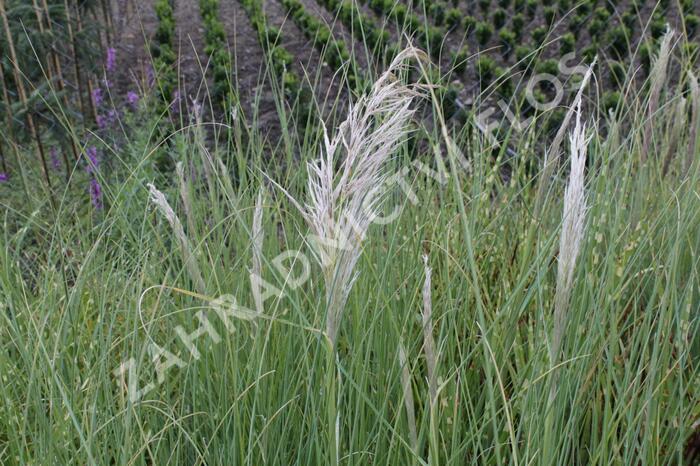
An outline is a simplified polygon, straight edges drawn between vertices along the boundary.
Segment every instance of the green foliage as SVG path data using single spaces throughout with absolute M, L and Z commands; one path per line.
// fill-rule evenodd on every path
M 516 36 L 513 32 L 506 29 L 504 29 L 499 32 L 499 38 L 503 46 L 500 52 L 506 57 L 513 49 L 515 45 L 516 40 Z
M 527 0 L 526 9 L 527 14 L 529 18 L 534 18 L 537 12 L 537 9 L 539 4 L 538 0 Z
M 455 27 L 459 26 L 462 21 L 462 14 L 460 10 L 456 8 L 451 8 L 453 9 L 448 10 L 446 16 L 445 21 L 447 25 L 451 28 L 455 28 Z
M 603 98 L 603 110 L 607 113 L 611 111 L 616 111 L 619 107 L 621 103 L 622 99 L 620 92 L 616 91 L 605 91 Z
M 574 51 L 576 43 L 576 38 L 571 32 L 563 34 L 560 40 L 560 52 L 563 54 L 569 53 Z
M 520 45 L 515 48 L 515 56 L 518 63 L 518 67 L 521 69 L 526 69 L 531 61 L 534 57 L 532 47 L 525 45 Z
M 463 75 L 465 73 L 470 55 L 469 48 L 465 45 L 460 48 L 458 52 L 454 53 L 452 57 L 452 68 L 454 72 L 459 75 Z
M 445 10 L 444 6 L 440 3 L 433 3 L 429 8 L 428 13 L 432 19 L 436 26 L 442 26 L 445 21 Z
M 699 29 L 700 25 L 700 16 L 693 14 L 689 14 L 685 16 L 685 25 L 687 32 L 689 36 L 694 36 Z
M 481 81 L 488 83 L 494 75 L 494 73 L 496 70 L 497 66 L 494 60 L 487 56 L 482 56 L 477 59 L 476 64 L 476 69 L 479 77 Z
M 476 24 L 475 30 L 475 36 L 480 45 L 486 45 L 493 34 L 494 30 L 491 24 L 481 21 Z
M 539 26 L 532 30 L 531 34 L 534 44 L 541 45 L 544 41 L 549 31 L 548 27 L 544 26 Z
M 518 13 L 513 16 L 511 21 L 512 29 L 517 39 L 522 36 L 523 28 L 525 23 L 525 19 L 522 13 Z
M 499 29 L 503 27 L 506 21 L 507 13 L 503 8 L 497 8 L 494 13 L 493 16 L 493 22 L 495 29 Z
M 553 24 L 557 13 L 557 11 L 555 7 L 546 7 L 543 9 L 543 13 L 544 19 L 546 24 L 551 25 Z
M 618 61 L 609 61 L 608 65 L 612 79 L 619 85 L 625 84 L 626 76 L 626 69 L 624 64 Z
M 619 25 L 608 32 L 606 39 L 611 50 L 620 58 L 626 56 L 628 52 L 628 42 L 630 38 L 630 31 L 623 25 Z
M 538 62 L 535 69 L 537 73 L 541 73 L 548 74 L 555 76 L 557 76 L 559 63 L 557 59 L 552 58 L 552 59 L 543 60 Z
M 475 17 L 467 15 L 468 16 L 465 16 L 462 23 L 465 30 L 468 34 L 472 33 L 475 29 L 477 24 L 477 20 Z

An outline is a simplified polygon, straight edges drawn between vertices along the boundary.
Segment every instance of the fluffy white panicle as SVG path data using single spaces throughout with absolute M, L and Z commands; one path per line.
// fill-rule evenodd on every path
M 562 229 L 560 240 L 555 300 L 554 327 L 552 346 L 553 361 L 557 359 L 566 323 L 565 315 L 571 293 L 576 262 L 579 254 L 585 231 L 586 201 L 584 184 L 585 178 L 586 153 L 588 141 L 585 135 L 585 125 L 581 123 L 580 101 L 576 110 L 576 122 L 575 127 L 570 137 L 571 163 L 569 179 L 565 192 Z
M 153 184 L 148 183 L 149 195 L 151 202 L 153 202 L 159 211 L 163 214 L 170 225 L 179 243 L 184 262 L 191 278 L 197 287 L 199 293 L 206 294 L 206 287 L 200 271 L 195 259 L 195 257 L 180 221 L 168 202 L 164 194 L 157 189 Z
M 303 206 L 292 199 L 307 221 L 314 237 L 313 242 L 324 272 L 328 312 L 326 324 L 327 335 L 334 346 L 341 315 L 354 280 L 354 268 L 361 252 L 361 244 L 372 221 L 377 215 L 387 177 L 385 165 L 408 132 L 408 123 L 414 113 L 410 103 L 420 94 L 417 86 L 405 86 L 396 76 L 409 58 L 423 58 L 425 53 L 411 46 L 398 54 L 386 71 L 377 80 L 369 93 L 350 106 L 346 120 L 340 124 L 334 137 L 330 139 L 324 125 L 324 141 L 320 158 L 308 164 L 308 202 Z

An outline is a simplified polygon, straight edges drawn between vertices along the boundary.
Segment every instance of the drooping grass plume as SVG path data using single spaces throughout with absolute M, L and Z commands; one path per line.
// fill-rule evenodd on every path
M 536 214 L 538 214 L 543 206 L 544 200 L 550 185 L 551 178 L 559 164 L 560 152 L 560 148 L 570 124 L 571 119 L 577 108 L 580 108 L 583 94 L 593 74 L 593 70 L 597 60 L 596 56 L 582 79 L 579 89 L 570 108 L 566 113 L 563 121 L 548 151 L 545 152 L 543 167 L 536 197 Z
M 168 202 L 164 194 L 156 188 L 153 184 L 149 183 L 148 186 L 150 199 L 164 216 L 172 228 L 173 232 L 179 243 L 183 261 L 189 274 L 199 293 L 206 294 L 206 287 L 200 270 L 197 264 L 194 252 L 192 249 L 179 219 Z
M 667 26 L 667 30 L 662 39 L 658 53 L 655 57 L 650 76 L 650 89 L 647 119 L 645 127 L 643 144 L 641 150 L 641 159 L 643 163 L 647 160 L 653 139 L 653 131 L 654 127 L 653 120 L 659 107 L 660 96 L 667 77 L 668 65 L 671 53 L 672 45 L 672 40 L 674 36 L 674 32 L 671 28 Z
M 308 190 L 309 199 L 305 206 L 292 199 L 311 228 L 322 268 L 326 287 L 326 334 L 334 348 L 344 306 L 354 280 L 354 269 L 361 252 L 362 244 L 369 226 L 377 214 L 387 176 L 385 165 L 408 132 L 408 123 L 415 112 L 411 107 L 414 98 L 420 95 L 418 86 L 406 86 L 398 80 L 397 73 L 406 66 L 406 61 L 411 58 L 423 59 L 424 54 L 416 48 L 408 47 L 396 56 L 388 68 L 377 80 L 369 93 L 350 106 L 346 120 L 340 124 L 334 137 L 330 140 L 323 124 L 324 140 L 321 157 L 307 164 L 309 173 Z
M 554 324 L 551 348 L 551 361 L 553 366 L 558 361 L 562 339 L 566 326 L 566 314 L 573 285 L 573 280 L 576 263 L 584 237 L 586 212 L 586 200 L 584 184 L 587 146 L 588 140 L 585 135 L 586 127 L 581 122 L 581 114 L 580 101 L 576 108 L 576 123 L 570 138 L 571 163 L 569 179 L 564 196 L 563 222 L 560 240 L 555 297 Z

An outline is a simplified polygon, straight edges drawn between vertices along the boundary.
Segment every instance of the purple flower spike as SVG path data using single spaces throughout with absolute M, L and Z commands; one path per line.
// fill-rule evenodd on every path
M 113 47 L 109 47 L 107 50 L 106 63 L 106 70 L 111 73 L 114 69 L 116 64 L 116 51 Z
M 138 103 L 140 99 L 139 95 L 136 92 L 132 91 L 128 91 L 127 94 L 127 100 L 128 104 L 132 107 L 133 110 L 136 110 L 138 107 Z
M 100 106 L 103 100 L 102 92 L 102 88 L 94 88 L 92 92 L 92 96 L 93 102 L 96 107 Z
M 101 187 L 98 181 L 94 178 L 90 179 L 89 191 L 90 195 L 92 204 L 95 209 L 100 210 L 103 208 L 102 193 Z
M 107 125 L 107 118 L 106 118 L 102 115 L 97 115 L 96 120 L 97 124 L 99 129 L 104 129 Z
M 0 183 L 4 183 L 8 181 L 9 179 L 8 173 L 0 172 Z
M 55 146 L 53 146 L 50 151 L 50 157 L 51 165 L 54 171 L 59 171 L 61 168 L 61 162 L 58 155 L 58 148 Z
M 98 156 L 97 149 L 94 145 L 86 149 L 86 155 L 88 159 L 87 164 L 86 170 L 88 173 L 92 173 L 99 168 L 100 161 Z

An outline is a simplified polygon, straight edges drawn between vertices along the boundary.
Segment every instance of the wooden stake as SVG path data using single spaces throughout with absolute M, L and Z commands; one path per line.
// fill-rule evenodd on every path
M 14 44 L 7 17 L 5 7 L 5 0 L 0 0 L 0 13 L 5 31 L 10 55 L 10 59 L 13 65 L 13 69 L 14 79 L 20 101 L 25 110 L 28 127 L 31 135 L 36 142 L 40 157 L 41 165 L 44 177 L 48 186 L 51 200 L 53 203 L 53 198 L 51 192 L 51 184 L 47 167 L 46 162 L 43 145 L 32 115 L 29 108 L 20 70 L 15 51 Z

